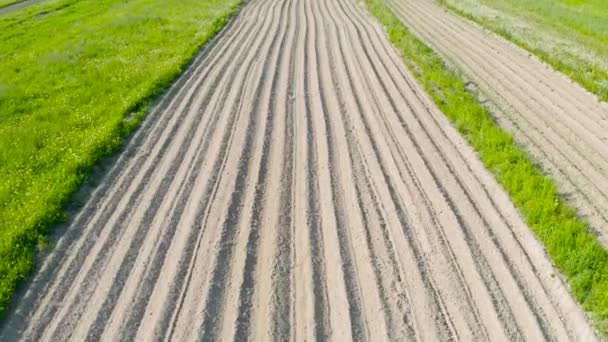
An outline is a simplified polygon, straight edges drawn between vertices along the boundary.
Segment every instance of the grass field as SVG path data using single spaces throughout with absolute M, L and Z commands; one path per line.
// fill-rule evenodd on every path
M 36 246 L 44 244 L 44 235 L 51 224 L 64 218 L 63 207 L 70 196 L 84 180 L 91 166 L 120 147 L 122 137 L 134 128 L 150 100 L 162 92 L 184 68 L 201 46 L 221 28 L 235 10 L 239 0 L 136 0 L 130 1 L 108 0 L 83 1 L 71 0 L 49 0 L 42 3 L 0 16 L 0 180 L 0 312 L 4 312 L 13 290 L 31 269 Z M 127 122 L 123 119 L 135 113 L 139 115 Z
M 608 252 L 601 247 L 595 237 L 588 233 L 585 225 L 557 194 L 554 184 L 537 169 L 523 150 L 516 145 L 511 137 L 497 126 L 486 109 L 477 102 L 474 95 L 466 91 L 463 80 L 456 72 L 446 67 L 438 56 L 408 31 L 381 0 L 366 0 L 369 10 L 387 29 L 392 42 L 402 54 L 404 62 L 421 83 L 440 108 L 475 149 L 483 162 L 510 195 L 515 205 L 544 246 L 556 266 L 565 277 L 575 298 L 590 315 L 596 328 L 605 336 L 608 330 Z
M 564 73 L 590 91 L 596 94 L 604 101 L 608 101 L 608 2 L 604 0 L 538 0 L 534 1 L 518 0 L 437 0 L 453 11 L 470 19 L 510 40 L 533 53 L 556 69 Z

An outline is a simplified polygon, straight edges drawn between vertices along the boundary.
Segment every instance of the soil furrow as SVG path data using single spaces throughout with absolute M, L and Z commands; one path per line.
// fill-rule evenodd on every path
M 186 201 L 194 188 L 194 183 L 200 171 L 210 146 L 210 140 L 202 140 L 198 135 L 196 139 L 202 141 L 201 147 L 194 152 L 195 157 L 189 155 L 187 160 L 193 160 L 192 167 L 183 170 L 188 176 L 176 177 L 183 180 L 179 185 L 175 185 L 179 191 L 179 197 L 166 196 L 164 200 L 171 199 L 164 208 L 156 213 L 153 219 L 164 221 L 161 223 L 154 221 L 153 226 L 161 225 L 171 229 L 157 238 L 154 245 L 150 244 L 154 250 L 153 259 L 142 260 L 139 264 L 145 269 L 130 273 L 132 278 L 134 274 L 140 275 L 139 280 L 129 280 L 138 284 L 130 287 L 130 294 L 125 298 L 133 298 L 137 293 L 137 299 L 123 300 L 123 302 L 135 302 L 132 308 L 113 308 L 123 315 L 128 312 L 128 321 L 115 316 L 114 321 L 118 324 L 136 326 L 140 320 L 153 287 L 149 284 L 154 284 L 158 278 L 164 258 L 176 231 L 177 222 L 183 213 Z M 218 108 L 222 108 L 225 103 L 228 91 L 214 104 L 213 119 L 212 124 L 206 127 L 201 136 L 206 136 L 217 130 L 219 121 Z M 228 82 L 233 83 L 234 77 Z M 237 65 L 242 65 L 242 60 Z M 144 275 L 147 279 L 141 279 Z M 147 255 L 151 253 L 143 253 Z M 98 324 L 103 326 L 106 324 Z
M 399 160 L 398 168 L 400 178 L 406 183 L 411 180 L 407 187 L 414 190 L 409 191 L 422 197 L 421 202 L 420 210 L 428 215 L 428 220 L 432 220 L 430 225 L 437 227 L 441 227 L 441 223 L 437 221 L 436 214 L 428 197 L 420 184 L 419 180 L 414 174 L 413 169 L 409 162 L 407 157 L 397 141 L 396 135 L 387 122 L 386 116 L 381 109 L 383 107 L 378 99 L 374 95 L 373 102 L 378 109 L 380 115 L 383 119 L 383 126 L 391 140 L 391 151 L 390 155 L 392 159 Z M 445 237 L 440 237 L 439 240 L 441 247 L 437 247 L 448 255 L 447 259 L 450 260 L 451 267 L 454 267 L 458 274 L 463 274 L 459 268 L 452 253 L 451 248 L 445 242 Z M 461 288 L 470 296 L 470 291 L 461 278 L 459 288 Z M 369 79 L 365 79 L 365 83 L 368 89 L 374 89 L 369 83 Z M 465 316 L 470 313 L 464 310 L 460 315 Z M 405 165 L 405 170 L 401 170 L 400 164 Z M 475 310 L 475 306 L 471 305 L 470 306 L 471 310 Z M 439 229 L 439 233 L 443 235 L 443 230 Z M 476 330 L 484 331 L 480 326 Z M 435 273 L 440 274 L 441 270 Z M 470 304 L 470 299 L 466 300 Z M 480 321 L 476 317 L 475 320 Z
M 283 143 L 282 157 L 281 192 L 279 199 L 278 219 L 277 253 L 274 257 L 274 261 L 272 273 L 272 289 L 273 295 L 271 301 L 273 307 L 272 320 L 275 324 L 272 328 L 272 337 L 277 340 L 289 340 L 292 335 L 292 311 L 291 313 L 293 286 L 292 282 L 294 261 L 294 247 L 292 246 L 294 222 L 295 182 L 295 176 L 296 153 L 295 144 L 297 140 L 295 136 L 295 127 L 296 123 L 295 116 L 296 110 L 295 101 L 297 80 L 296 63 L 297 57 L 301 51 L 302 37 L 301 19 L 298 13 L 301 9 L 302 1 L 298 1 L 297 7 L 294 5 L 295 14 L 290 18 L 295 22 L 294 35 L 289 61 L 288 74 L 283 76 L 287 78 L 287 88 L 284 101 L 284 109 L 285 113 L 284 122 L 285 131 Z M 263 326 L 267 324 L 261 319 L 259 324 Z
M 284 129 L 280 121 L 275 123 L 275 115 L 278 111 L 278 102 L 285 99 L 281 96 L 286 84 L 280 80 L 285 74 L 285 67 L 291 58 L 287 52 L 293 49 L 286 47 L 288 42 L 294 42 L 291 15 L 287 21 L 287 29 L 278 47 L 277 68 L 273 75 L 268 99 L 266 124 L 264 138 L 262 144 L 262 152 L 253 201 L 252 216 L 249 220 L 250 228 L 246 250 L 247 254 L 244 264 L 243 282 L 239 290 L 238 316 L 236 322 L 237 327 L 234 339 L 239 340 L 244 340 L 249 336 L 252 322 L 252 308 L 256 286 L 259 282 L 255 272 L 259 269 L 258 262 L 261 229 L 263 234 L 266 230 L 260 226 L 265 225 L 264 214 L 272 209 L 271 200 L 267 195 L 269 188 L 275 188 L 276 172 L 273 172 L 280 163 L 276 159 L 276 155 L 282 155 L 282 147 L 272 143 L 273 140 L 278 141 L 282 140 L 281 135 Z M 293 12 L 294 2 L 288 4 L 289 14 Z M 272 231 L 262 235 L 272 237 Z
M 244 190 L 256 168 L 258 154 L 252 152 L 256 150 L 256 144 L 264 136 L 259 134 L 258 127 L 264 127 L 264 122 L 258 120 L 262 114 L 262 103 L 268 94 L 268 66 L 272 61 L 257 66 L 255 74 L 254 92 L 250 95 L 252 102 L 246 107 L 243 119 L 247 123 L 244 129 L 244 141 L 239 141 L 240 151 L 237 156 L 233 156 L 233 161 L 228 161 L 229 167 L 239 167 L 236 175 L 229 185 L 224 182 L 223 190 L 230 194 L 226 197 L 227 202 L 220 204 L 222 209 L 217 208 L 213 211 L 220 210 L 224 212 L 223 217 L 220 222 L 222 229 L 214 248 L 217 252 L 213 268 L 209 276 L 209 289 L 205 301 L 204 315 L 199 329 L 202 339 L 212 338 L 220 332 L 223 316 L 219 311 L 224 307 L 224 295 L 227 286 L 226 282 L 232 270 L 229 266 L 237 246 L 236 237 L 241 235 L 240 222 L 242 216 L 247 214 L 245 209 L 250 192 Z M 285 3 L 280 6 L 278 20 L 275 20 L 275 24 L 282 23 L 275 27 L 273 37 L 269 44 L 262 51 L 266 51 L 259 57 L 264 61 L 277 53 L 276 44 L 280 37 L 284 35 L 284 21 L 283 16 L 287 7 Z M 200 290 L 196 288 L 190 288 L 192 284 L 187 284 L 187 292 Z M 201 260 L 196 258 L 199 253 L 195 253 L 192 264 L 194 265 Z M 181 317 L 178 313 L 177 320 Z M 209 203 L 213 206 L 213 200 Z M 193 319 L 191 316 L 185 319 Z M 249 174 L 250 169 L 254 170 Z
M 413 185 L 408 184 L 408 188 L 414 187 L 413 193 L 418 193 L 422 198 L 423 205 L 421 206 L 420 210 L 426 213 L 430 218 L 432 226 L 441 227 L 441 224 L 437 220 L 436 214 L 427 195 L 423 189 L 418 178 L 414 174 L 413 169 L 408 160 L 401 146 L 397 143 L 398 139 L 388 123 L 386 115 L 382 109 L 384 106 L 380 104 L 381 101 L 375 96 L 373 96 L 373 101 L 379 111 L 380 115 L 383 119 L 383 125 L 392 141 L 391 146 L 391 155 L 393 159 L 400 160 L 398 167 L 402 164 L 406 166 L 405 172 L 408 176 L 404 177 L 403 171 L 399 170 L 400 177 L 406 184 L 410 178 Z M 452 267 L 460 274 L 462 274 L 454 257 L 451 248 L 445 242 L 446 239 L 442 228 L 437 231 L 440 235 L 439 240 L 440 246 L 436 247 L 445 252 Z M 386 66 L 381 59 L 377 62 L 372 62 L 372 58 L 370 58 L 370 52 L 363 43 L 363 51 L 369 61 L 373 71 L 369 74 L 378 75 L 375 65 L 383 66 L 386 70 Z M 470 298 L 470 291 L 462 279 L 461 281 L 461 288 L 467 293 Z M 368 76 L 364 82 L 370 90 L 374 88 L 371 84 Z M 461 312 L 460 316 L 465 316 L 469 314 L 468 310 Z M 354 26 L 357 30 L 357 34 L 361 37 L 358 27 L 360 26 L 355 24 Z M 475 310 L 474 306 L 470 305 L 470 310 Z M 476 331 L 484 331 L 477 326 Z M 479 319 L 475 317 L 477 324 L 479 324 Z M 359 62 L 359 68 L 364 68 Z M 437 275 L 445 271 L 438 271 Z M 395 102 L 391 98 L 389 102 Z M 447 263 L 442 260 L 441 264 Z M 366 32 L 368 37 L 370 33 Z M 373 47 L 371 50 L 376 51 Z M 381 87 L 386 88 L 383 84 Z M 467 300 L 470 304 L 470 299 Z

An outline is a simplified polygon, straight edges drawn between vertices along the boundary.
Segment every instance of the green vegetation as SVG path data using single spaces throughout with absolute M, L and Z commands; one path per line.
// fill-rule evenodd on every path
M 477 0 L 438 0 L 447 8 L 501 35 L 533 53 L 556 69 L 562 72 L 605 101 L 608 101 L 608 2 L 604 0 Z
M 120 147 L 122 137 L 134 128 L 152 99 L 166 89 L 188 64 L 202 45 L 218 32 L 238 6 L 241 0 L 88 0 L 49 0 L 0 16 L 0 304 L 0 314 L 4 313 L 14 289 L 32 268 L 33 258 L 37 245 L 44 245 L 44 235 L 50 225 L 64 218 L 63 208 L 70 196 L 85 179 L 91 166 Z M 135 113 L 135 119 L 124 121 L 128 116 Z
M 567 279 L 574 296 L 591 316 L 596 327 L 604 334 L 608 331 L 608 252 L 601 247 L 596 238 L 587 231 L 585 223 L 578 219 L 574 210 L 568 207 L 558 195 L 552 181 L 544 176 L 534 165 L 523 150 L 513 143 L 513 139 L 496 125 L 488 111 L 476 101 L 475 96 L 467 91 L 461 77 L 453 70 L 445 66 L 439 56 L 408 32 L 385 4 L 380 0 L 365 0 L 371 13 L 386 27 L 391 41 L 402 53 L 404 62 L 432 97 L 434 101 L 475 149 L 483 162 L 510 195 L 515 205 L 544 246 L 556 266 Z

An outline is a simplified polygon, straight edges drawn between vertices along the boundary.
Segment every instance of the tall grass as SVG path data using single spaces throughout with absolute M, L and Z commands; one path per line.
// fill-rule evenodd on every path
M 484 164 L 510 196 L 513 202 L 545 248 L 559 271 L 566 277 L 572 293 L 585 310 L 590 314 L 596 327 L 605 335 L 608 331 L 608 252 L 601 247 L 595 237 L 588 233 L 585 223 L 577 218 L 575 211 L 566 205 L 557 193 L 554 184 L 537 169 L 523 150 L 516 145 L 511 137 L 497 126 L 486 109 L 477 102 L 473 94 L 467 92 L 462 78 L 453 70 L 446 67 L 439 56 L 410 33 L 394 15 L 382 0 L 365 0 L 371 13 L 386 27 L 390 39 L 394 45 L 402 54 L 404 63 L 421 83 L 437 105 L 476 151 Z
M 82 0 L 49 0 L 42 3 L 0 16 L 0 315 L 4 312 L 14 289 L 31 269 L 36 246 L 42 241 L 49 225 L 64 218 L 63 207 L 70 196 L 85 179 L 91 166 L 120 147 L 122 137 L 136 126 L 136 121 L 125 123 L 124 119 L 133 112 L 143 113 L 149 101 L 162 92 L 182 71 L 203 44 L 222 28 L 241 0 Z

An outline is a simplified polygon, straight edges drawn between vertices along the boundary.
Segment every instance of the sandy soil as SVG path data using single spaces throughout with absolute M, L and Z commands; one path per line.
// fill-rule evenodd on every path
M 37 3 L 44 1 L 45 0 L 26 0 L 1 8 L 0 9 L 0 14 L 2 14 L 21 9 L 31 5 Z
M 232 23 L 192 66 L 149 117 L 96 189 L 39 268 L 0 331 L 0 340 L 60 341 L 65 340 L 292 340 L 521 340 L 592 340 L 596 337 L 542 249 L 509 200 L 472 151 L 408 73 L 380 27 L 359 5 L 351 1 L 291 0 L 287 1 L 255 0 L 247 4 Z
M 608 105 L 524 50 L 468 21 L 448 12 L 430 0 L 390 0 L 397 14 L 410 29 L 462 71 L 465 76 L 471 80 L 471 86 L 482 93 L 488 100 L 487 104 L 501 126 L 511 133 L 519 144 L 526 148 L 546 173 L 556 180 L 558 189 L 588 222 L 593 232 L 604 246 L 608 249 Z

